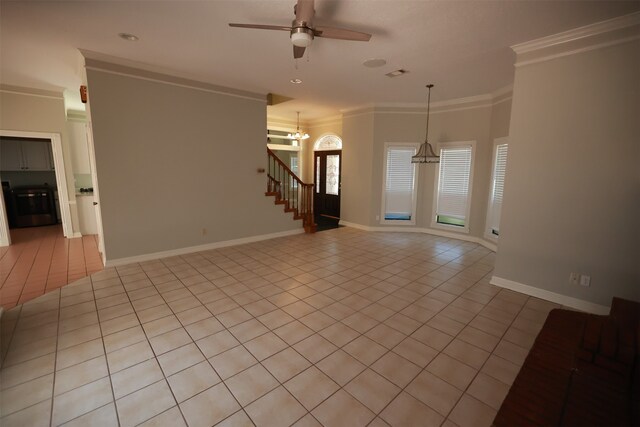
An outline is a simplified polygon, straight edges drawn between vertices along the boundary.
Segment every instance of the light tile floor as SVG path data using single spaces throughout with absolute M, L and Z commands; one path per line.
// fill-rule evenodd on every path
M 553 304 L 489 285 L 495 254 L 478 245 L 439 237 L 404 233 L 368 233 L 345 227 L 311 235 L 300 235 L 104 270 L 10 310 L 2 317 L 1 424 L 5 426 L 135 426 L 289 426 L 489 426 Z

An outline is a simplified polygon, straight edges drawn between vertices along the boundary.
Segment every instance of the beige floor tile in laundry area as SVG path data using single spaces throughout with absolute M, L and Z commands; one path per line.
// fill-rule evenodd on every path
M 193 342 L 184 346 L 175 349 L 163 354 L 158 357 L 158 361 L 164 373 L 167 377 L 175 373 L 205 360 L 204 357 L 198 347 Z

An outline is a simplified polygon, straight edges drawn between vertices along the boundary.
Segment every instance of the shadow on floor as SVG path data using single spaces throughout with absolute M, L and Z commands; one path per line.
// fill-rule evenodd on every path
M 317 227 L 317 231 L 323 231 L 338 228 L 339 218 L 330 217 L 322 215 L 315 215 L 314 217 Z

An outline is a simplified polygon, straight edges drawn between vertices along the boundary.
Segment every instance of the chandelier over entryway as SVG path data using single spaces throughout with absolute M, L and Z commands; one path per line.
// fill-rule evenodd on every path
M 295 134 L 290 133 L 286 136 L 290 139 L 299 141 L 301 140 L 308 139 L 309 135 L 305 132 L 301 133 L 300 130 L 299 122 L 300 112 L 297 112 L 297 130 Z

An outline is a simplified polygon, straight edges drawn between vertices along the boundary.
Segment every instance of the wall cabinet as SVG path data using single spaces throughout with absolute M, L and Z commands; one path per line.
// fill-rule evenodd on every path
M 50 171 L 55 169 L 50 141 L 36 140 L 25 140 L 3 139 L 0 143 L 0 169 L 4 171 Z

